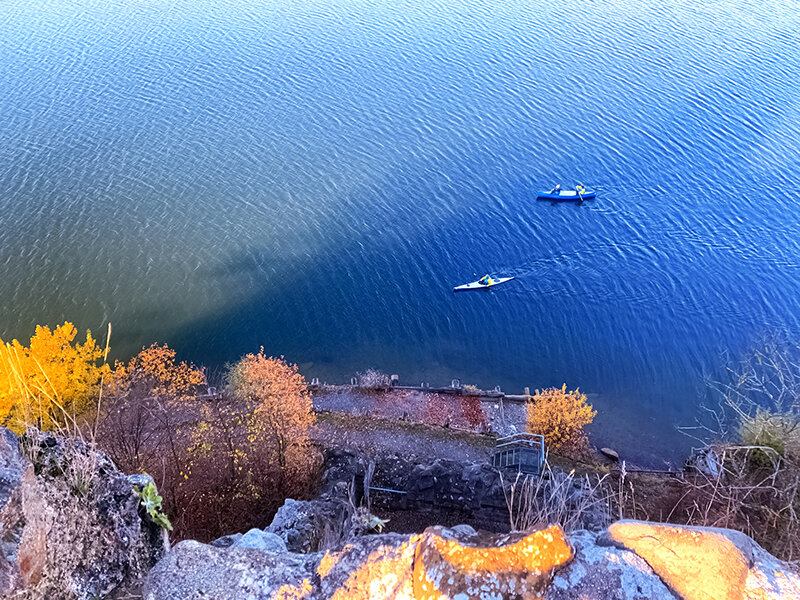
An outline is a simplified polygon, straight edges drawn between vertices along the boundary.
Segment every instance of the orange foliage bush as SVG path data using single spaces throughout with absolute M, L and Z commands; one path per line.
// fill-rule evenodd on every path
M 271 444 L 274 449 L 280 469 L 287 469 L 289 461 L 298 451 L 302 454 L 308 447 L 310 429 L 315 421 L 311 399 L 305 380 L 295 365 L 290 365 L 282 359 L 264 356 L 263 349 L 257 354 L 247 354 L 230 369 L 228 376 L 228 390 L 233 396 L 257 405 L 251 435 L 262 439 Z
M 561 388 L 550 388 L 536 393 L 527 405 L 527 432 L 543 435 L 546 443 L 550 449 L 572 452 L 578 451 L 586 447 L 588 440 L 583 428 L 592 422 L 596 414 L 591 405 L 586 403 L 587 397 L 577 389 L 573 391 L 567 391 L 565 383 Z
M 42 430 L 64 425 L 65 421 L 87 412 L 94 407 L 101 379 L 110 370 L 103 360 L 105 352 L 99 347 L 88 330 L 84 343 L 74 342 L 78 331 L 72 323 L 66 322 L 52 330 L 45 326 L 37 326 L 29 346 L 25 347 L 16 339 L 9 343 L 0 341 L 0 423 L 19 433 L 25 430 L 26 425 L 33 425 Z
M 126 364 L 117 362 L 111 383 L 118 391 L 124 390 L 129 391 L 134 387 L 144 385 L 152 396 L 176 399 L 194 396 L 199 388 L 206 384 L 205 370 L 188 363 L 176 361 L 176 352 L 165 344 L 161 346 L 154 344 L 144 348 Z
M 286 497 L 305 497 L 316 480 L 322 464 L 321 455 L 310 446 L 309 433 L 315 419 L 306 383 L 295 366 L 281 359 L 265 357 L 263 350 L 257 354 L 247 354 L 229 369 L 225 394 L 203 400 L 198 417 L 190 431 L 186 464 L 180 474 L 180 495 L 186 518 L 178 518 L 178 528 L 195 539 L 209 540 L 231 532 L 265 526 L 270 517 Z

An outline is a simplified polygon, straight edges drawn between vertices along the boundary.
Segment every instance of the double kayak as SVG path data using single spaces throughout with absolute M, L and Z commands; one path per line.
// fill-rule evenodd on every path
M 483 280 L 480 280 L 455 287 L 453 291 L 465 291 L 485 289 L 507 282 L 514 279 L 513 275 L 512 277 L 507 277 L 491 278 L 486 282 L 482 283 Z
M 537 200 L 566 201 L 578 201 L 594 199 L 596 196 L 596 192 L 592 190 L 588 190 L 579 186 L 578 188 L 569 190 L 558 187 L 548 191 L 544 191 L 537 193 Z

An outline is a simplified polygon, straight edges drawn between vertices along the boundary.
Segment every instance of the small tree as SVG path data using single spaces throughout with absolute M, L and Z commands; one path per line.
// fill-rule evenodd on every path
M 177 435 L 179 419 L 186 417 L 198 391 L 206 382 L 204 369 L 176 359 L 176 352 L 166 345 L 153 344 L 144 348 L 127 363 L 117 363 L 106 387 L 103 418 L 100 424 L 100 443 L 121 469 L 132 472 L 147 471 L 164 475 L 164 461 L 154 461 L 155 455 L 163 455 L 165 449 L 174 467 L 182 462 Z
M 262 436 L 273 446 L 279 468 L 284 471 L 303 462 L 301 455 L 308 447 L 310 430 L 315 421 L 311 399 L 305 380 L 295 365 L 288 364 L 283 358 L 266 357 L 262 348 L 258 354 L 247 354 L 232 366 L 228 374 L 228 392 L 242 400 L 256 404 L 253 435 Z
M 551 449 L 572 452 L 577 452 L 585 448 L 588 444 L 588 439 L 583 428 L 592 422 L 596 414 L 591 405 L 586 402 L 586 396 L 577 389 L 573 391 L 567 391 L 565 383 L 561 388 L 550 388 L 536 393 L 532 400 L 527 403 L 527 428 L 529 432 L 543 435 L 546 443 Z
M 33 425 L 41 429 L 50 429 L 61 425 L 74 416 L 83 414 L 93 407 L 102 377 L 109 369 L 103 360 L 104 350 L 99 347 L 88 330 L 84 343 L 74 342 L 78 331 L 72 323 L 66 322 L 52 330 L 45 326 L 37 326 L 28 348 L 15 339 L 11 343 L 0 342 L 0 422 L 19 433 L 25 430 L 25 425 Z

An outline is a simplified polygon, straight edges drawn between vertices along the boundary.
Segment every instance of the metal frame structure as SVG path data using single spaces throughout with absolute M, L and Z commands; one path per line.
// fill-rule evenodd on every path
M 543 435 L 528 433 L 518 433 L 508 436 L 497 438 L 495 451 L 492 462 L 494 468 L 513 469 L 520 473 L 541 475 L 545 454 L 545 447 Z

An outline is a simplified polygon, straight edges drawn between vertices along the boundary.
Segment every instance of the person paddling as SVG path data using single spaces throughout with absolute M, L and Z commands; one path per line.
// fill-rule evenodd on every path
M 482 285 L 487 286 L 492 284 L 492 280 L 488 274 L 487 274 L 478 281 Z

